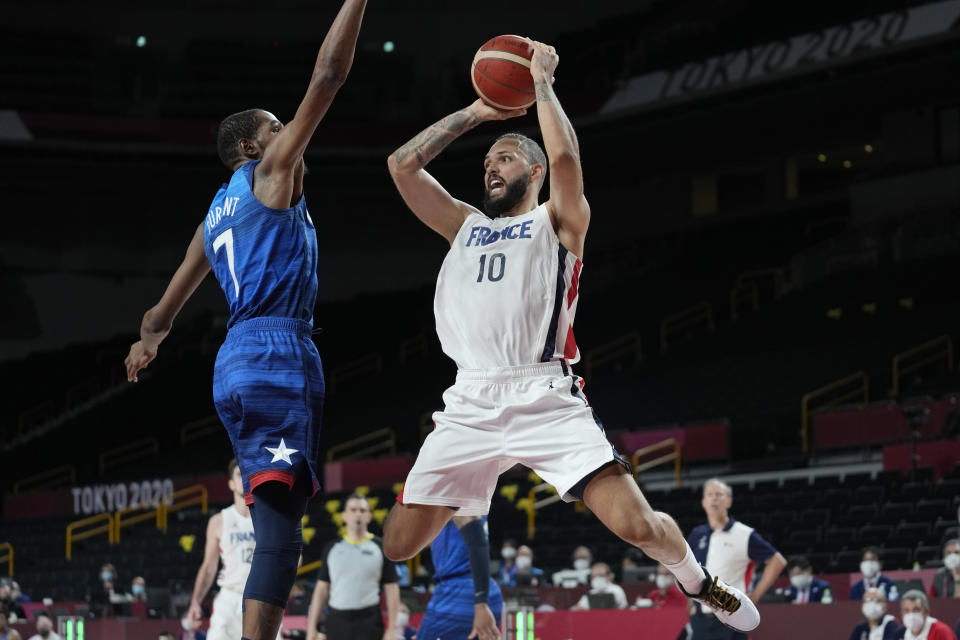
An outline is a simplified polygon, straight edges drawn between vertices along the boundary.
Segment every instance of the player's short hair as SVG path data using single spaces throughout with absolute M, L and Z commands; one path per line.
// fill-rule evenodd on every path
M 498 137 L 495 141 L 495 143 L 505 139 L 512 139 L 517 141 L 520 150 L 531 164 L 541 164 L 544 168 L 544 176 L 546 176 L 548 167 L 548 162 L 545 153 L 539 144 L 534 140 L 522 134 L 513 132 L 509 132 Z
M 234 470 L 238 467 L 237 458 L 232 458 L 229 462 L 227 466 L 228 477 L 232 477 Z
M 955 539 L 950 539 L 944 542 L 942 549 L 944 551 L 949 547 L 952 545 L 956 545 L 960 546 L 960 539 L 953 538 Z
M 930 611 L 929 601 L 926 594 L 922 590 L 916 589 L 909 590 L 901 596 L 901 601 L 911 600 L 919 603 L 925 611 Z
M 53 622 L 52 614 L 45 610 L 41 610 L 34 613 L 34 620 L 38 622 L 40 618 L 45 618 Z
M 788 572 L 794 568 L 798 568 L 803 571 L 808 569 L 812 569 L 812 565 L 806 556 L 799 555 L 791 557 L 788 561 L 786 568 Z
M 880 562 L 882 559 L 881 549 L 878 546 L 872 545 L 863 548 L 860 555 L 861 561 L 867 553 L 871 553 L 875 555 Z
M 217 147 L 219 158 L 224 165 L 231 169 L 236 162 L 242 159 L 237 143 L 242 139 L 254 139 L 262 122 L 260 114 L 263 110 L 255 108 L 232 114 L 223 119 L 217 129 Z

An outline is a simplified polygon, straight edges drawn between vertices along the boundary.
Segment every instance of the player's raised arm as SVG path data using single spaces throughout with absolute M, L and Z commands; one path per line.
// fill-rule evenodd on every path
M 578 141 L 574 129 L 562 108 L 553 89 L 553 74 L 560 59 L 553 47 L 533 40 L 534 53 L 531 59 L 531 71 L 534 81 L 537 103 L 537 112 L 546 154 L 550 165 L 550 197 L 548 207 L 555 221 L 562 244 L 582 258 L 584 238 L 590 221 L 590 209 L 585 197 Z
M 132 345 L 125 362 L 129 381 L 136 382 L 138 372 L 149 364 L 156 356 L 158 347 L 168 334 L 176 316 L 210 270 L 210 265 L 204 253 L 203 240 L 203 227 L 201 223 L 197 229 L 188 247 L 183 261 L 173 276 L 160 301 L 144 314 L 140 329 L 140 340 Z
M 452 242 L 466 217 L 479 210 L 453 197 L 423 168 L 453 141 L 482 122 L 493 120 L 500 120 L 525 115 L 526 109 L 503 111 L 489 106 L 478 100 L 469 106 L 449 115 L 426 128 L 388 157 L 388 165 L 392 178 L 405 202 L 418 218 L 433 230 Z
M 338 14 L 321 45 L 307 91 L 293 119 L 279 131 L 275 140 L 265 152 L 259 169 L 269 176 L 275 169 L 291 170 L 300 160 L 320 121 L 327 111 L 339 89 L 345 82 L 353 62 L 356 44 L 367 0 L 345 0 Z

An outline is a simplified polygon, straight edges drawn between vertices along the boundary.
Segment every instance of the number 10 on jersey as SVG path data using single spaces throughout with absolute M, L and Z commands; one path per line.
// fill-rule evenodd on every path
M 487 254 L 480 255 L 479 273 L 477 278 L 477 282 L 483 282 L 485 274 L 488 281 L 495 282 L 499 281 L 503 278 L 506 258 L 503 253 L 495 253 L 489 256 L 489 260 L 487 260 Z

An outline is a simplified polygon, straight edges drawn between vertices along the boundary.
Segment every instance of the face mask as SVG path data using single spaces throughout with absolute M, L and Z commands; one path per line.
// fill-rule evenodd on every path
M 593 576 L 591 579 L 591 588 L 596 591 L 603 590 L 607 586 L 608 582 L 606 578 L 602 576 Z
M 138 596 L 143 595 L 144 591 L 144 589 L 143 585 L 137 584 L 133 585 L 132 586 L 132 591 L 133 595 Z
M 409 613 L 400 611 L 397 615 L 397 626 L 401 628 L 401 629 L 406 627 L 409 621 Z
M 913 612 L 915 613 L 908 613 L 903 615 L 903 621 L 905 625 L 913 634 L 917 634 L 923 627 L 925 621 L 923 613 Z
M 516 555 L 516 550 L 512 547 L 503 547 L 501 552 L 501 556 L 505 559 L 513 559 Z
M 880 602 L 874 601 L 865 601 L 862 606 L 863 615 L 869 620 L 876 620 L 882 617 L 884 613 L 884 606 Z
M 871 578 L 875 576 L 879 571 L 879 562 L 870 560 L 868 561 L 864 561 L 860 563 L 860 570 L 863 575 L 867 578 Z
M 672 576 L 664 575 L 656 575 L 656 584 L 659 589 L 665 589 L 669 587 L 674 583 L 674 579 Z
M 589 569 L 590 565 L 590 561 L 586 559 L 582 558 L 578 558 L 574 560 L 573 565 L 574 569 L 579 570 L 584 570 Z
M 525 569 L 530 568 L 532 564 L 532 560 L 530 556 L 516 556 L 516 566 L 520 569 Z
M 49 629 L 46 629 L 42 630 L 38 630 L 39 635 L 44 638 L 48 637 L 49 636 L 51 631 Z
M 182 628 L 186 631 L 193 631 L 193 625 L 188 617 L 181 618 L 181 624 Z
M 110 582 L 112 578 L 112 573 L 108 571 L 103 571 L 105 572 L 102 572 L 100 577 L 103 582 Z
M 960 566 L 960 553 L 954 552 L 947 555 L 944 559 L 944 564 L 946 568 L 952 571 L 953 570 Z
M 799 590 L 804 590 L 811 584 L 812 580 L 812 576 L 807 574 L 800 574 L 791 576 L 790 581 L 795 588 Z

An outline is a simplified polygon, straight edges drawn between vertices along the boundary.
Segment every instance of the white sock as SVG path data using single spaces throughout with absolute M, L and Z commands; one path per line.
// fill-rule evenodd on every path
M 697 594 L 702 590 L 704 580 L 707 578 L 701 566 L 695 558 L 689 545 L 685 543 L 686 552 L 682 560 L 675 564 L 670 564 L 664 563 L 664 566 L 674 575 L 677 580 L 689 594 Z

